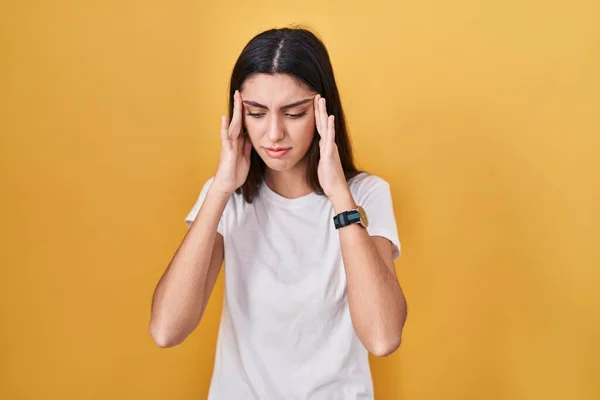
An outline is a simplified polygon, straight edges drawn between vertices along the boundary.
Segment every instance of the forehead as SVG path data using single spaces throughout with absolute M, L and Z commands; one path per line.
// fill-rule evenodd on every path
M 303 99 L 309 97 L 315 92 L 289 75 L 285 74 L 257 74 L 247 79 L 244 83 L 241 92 L 243 99 L 255 101 L 262 104 L 275 105 L 280 105 Z

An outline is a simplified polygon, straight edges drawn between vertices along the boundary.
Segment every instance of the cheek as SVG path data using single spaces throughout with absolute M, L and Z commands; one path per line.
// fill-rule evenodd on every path
M 255 119 L 251 117 L 244 116 L 243 121 L 244 125 L 247 135 L 250 139 L 251 143 L 256 147 L 259 143 L 262 136 L 263 136 L 262 132 L 263 128 L 261 127 L 260 120 Z
M 294 121 L 291 127 L 290 126 L 288 131 L 292 139 L 298 147 L 307 148 L 309 147 L 312 141 L 315 134 L 316 128 L 314 124 L 314 117 L 310 118 L 306 118 L 300 121 Z

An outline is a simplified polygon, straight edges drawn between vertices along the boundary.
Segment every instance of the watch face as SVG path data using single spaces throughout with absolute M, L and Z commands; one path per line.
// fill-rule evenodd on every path
M 368 227 L 369 223 L 367 215 L 364 209 L 359 205 L 358 207 L 358 211 L 360 215 L 361 219 L 361 223 L 363 224 L 365 228 Z

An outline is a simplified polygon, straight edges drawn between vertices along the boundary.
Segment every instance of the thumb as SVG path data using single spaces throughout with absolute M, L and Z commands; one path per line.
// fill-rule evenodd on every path
M 227 150 L 231 150 L 231 141 L 229 137 L 228 128 L 228 119 L 225 115 L 221 117 L 221 122 L 220 135 L 222 144 L 222 148 Z

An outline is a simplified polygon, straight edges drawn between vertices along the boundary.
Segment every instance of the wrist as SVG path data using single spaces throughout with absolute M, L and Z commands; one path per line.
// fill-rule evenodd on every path
M 330 200 L 332 203 L 334 210 L 336 214 L 355 209 L 357 205 L 349 189 L 345 190 L 336 193 L 335 195 L 329 196 Z
M 207 194 L 207 197 L 210 197 L 221 200 L 229 200 L 229 198 L 233 195 L 233 191 L 226 190 L 219 188 L 219 186 L 213 184 L 210 187 Z

